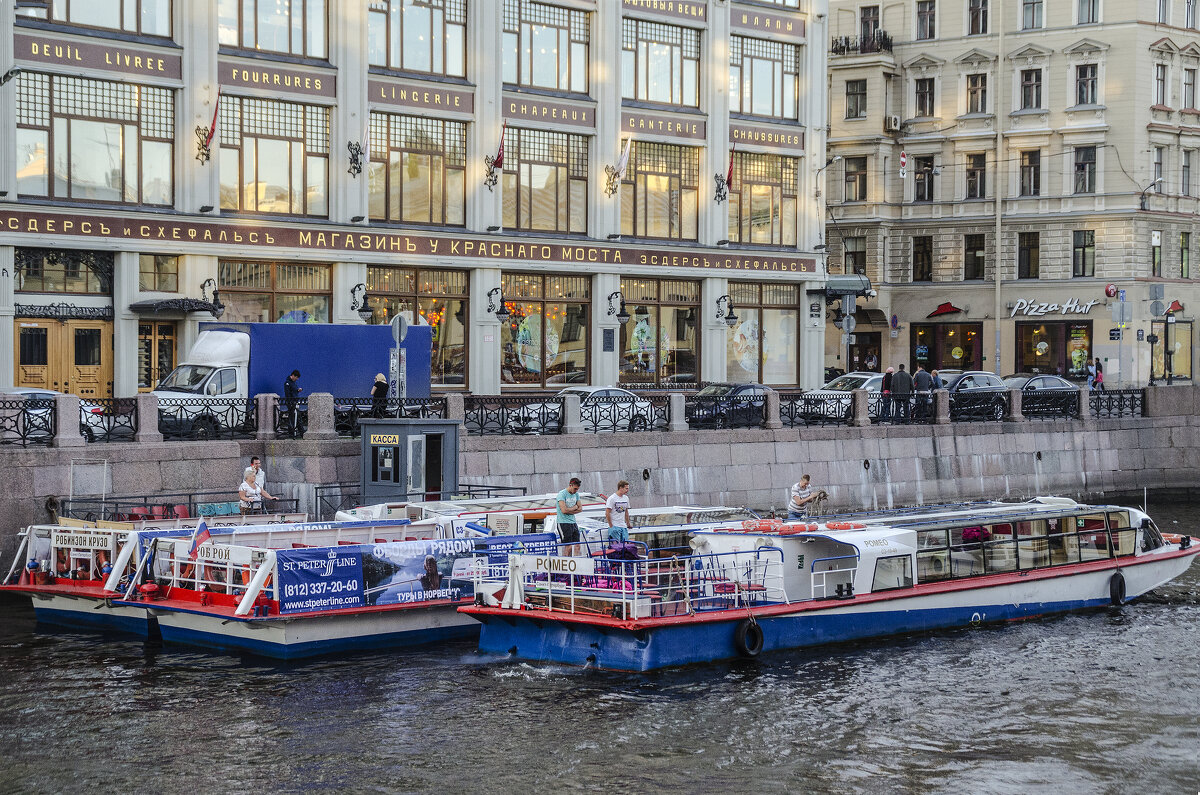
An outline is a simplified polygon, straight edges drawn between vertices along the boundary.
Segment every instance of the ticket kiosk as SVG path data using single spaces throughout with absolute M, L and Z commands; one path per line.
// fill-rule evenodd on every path
M 456 493 L 458 488 L 459 423 L 453 420 L 433 419 L 361 419 L 361 503 L 368 504 L 392 501 L 409 501 L 445 498 Z

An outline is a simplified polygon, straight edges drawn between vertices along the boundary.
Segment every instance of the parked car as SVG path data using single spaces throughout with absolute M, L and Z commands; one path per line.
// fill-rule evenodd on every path
M 939 372 L 950 395 L 950 407 L 951 419 L 986 419 L 998 421 L 1003 419 L 1007 408 L 1007 387 L 1000 377 L 991 372 L 970 370 L 964 371 L 949 370 Z
M 1079 413 L 1078 392 L 1079 386 L 1057 375 L 1030 373 L 1016 373 L 1003 378 L 1006 388 L 1020 390 L 1022 394 L 1022 413 L 1027 416 L 1077 417 Z
M 107 409 L 99 404 L 81 398 L 80 405 L 80 433 L 89 443 L 99 437 L 133 437 L 132 427 L 112 424 L 111 415 L 106 414 Z M 54 410 L 52 406 L 27 409 L 26 426 L 26 433 L 29 438 L 43 438 L 50 435 L 51 423 L 49 417 Z M 29 401 L 51 400 L 66 393 L 34 387 L 14 387 L 0 390 L 0 399 L 24 398 Z M 5 429 L 5 435 L 11 435 L 15 429 Z
M 800 405 L 797 412 L 798 418 L 808 423 L 826 421 L 848 421 L 852 418 L 853 410 L 850 392 L 856 389 L 864 389 L 877 395 L 881 389 L 883 377 L 880 373 L 865 371 L 858 371 L 837 376 L 818 389 L 808 391 L 799 399 Z M 872 418 L 878 415 L 878 400 L 869 400 L 868 404 Z
M 554 400 L 527 404 L 515 410 L 509 415 L 506 425 L 508 432 L 520 434 L 559 433 L 561 423 L 559 398 L 575 394 L 580 400 L 580 419 L 585 431 L 642 431 L 656 426 L 653 404 L 628 390 L 614 387 L 577 386 L 564 389 L 557 393 Z
M 715 383 L 706 386 L 688 399 L 685 409 L 686 419 L 691 428 L 756 427 L 762 424 L 766 397 L 769 387 L 755 383 Z

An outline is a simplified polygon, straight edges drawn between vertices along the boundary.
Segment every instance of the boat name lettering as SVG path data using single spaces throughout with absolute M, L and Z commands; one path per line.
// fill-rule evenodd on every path
M 53 543 L 55 547 L 64 548 L 108 549 L 110 545 L 110 538 L 108 534 L 89 534 L 55 533 Z
M 594 562 L 589 559 L 581 558 L 550 556 L 524 556 L 525 561 L 532 562 L 532 566 L 526 566 L 526 570 L 535 573 L 575 574 L 595 574 Z
M 868 539 L 863 542 L 863 545 L 872 547 L 877 546 L 882 546 L 886 547 L 891 543 L 889 539 Z
M 230 558 L 230 551 L 228 547 L 211 545 L 212 544 L 204 544 L 198 548 L 197 553 L 198 557 L 205 560 L 220 561 L 228 561 Z
M 1028 316 L 1042 316 L 1050 313 L 1073 314 L 1088 314 L 1096 305 L 1100 303 L 1099 299 L 1093 299 L 1082 304 L 1078 298 L 1070 298 L 1061 304 L 1052 302 L 1041 302 L 1033 300 L 1019 299 L 1012 306 L 1010 317 L 1014 317 L 1019 313 Z
M 399 434 L 376 434 L 372 433 L 370 437 L 370 444 L 375 445 L 399 445 Z

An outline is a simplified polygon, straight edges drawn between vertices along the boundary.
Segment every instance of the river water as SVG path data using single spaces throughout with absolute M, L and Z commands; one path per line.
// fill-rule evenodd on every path
M 293 665 L 147 646 L 137 641 L 37 630 L 31 610 L 24 601 L 0 601 L 0 791 L 221 792 L 316 790 L 445 793 L 752 791 L 759 792 L 1198 792 L 1200 780 L 1200 566 L 1194 565 L 1184 577 L 1133 605 L 1021 623 L 893 639 L 638 675 L 622 675 L 480 658 L 469 642 L 400 653 L 374 653 Z M 1161 529 L 1197 533 L 1195 504 L 1150 506 Z

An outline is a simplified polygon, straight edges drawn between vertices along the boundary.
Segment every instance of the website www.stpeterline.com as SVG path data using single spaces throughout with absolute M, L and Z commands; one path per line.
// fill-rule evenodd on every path
M 331 596 L 322 598 L 313 598 L 301 600 L 283 600 L 280 604 L 281 610 L 291 611 L 302 610 L 337 609 L 345 607 L 362 607 L 362 597 L 355 596 L 341 597 Z

